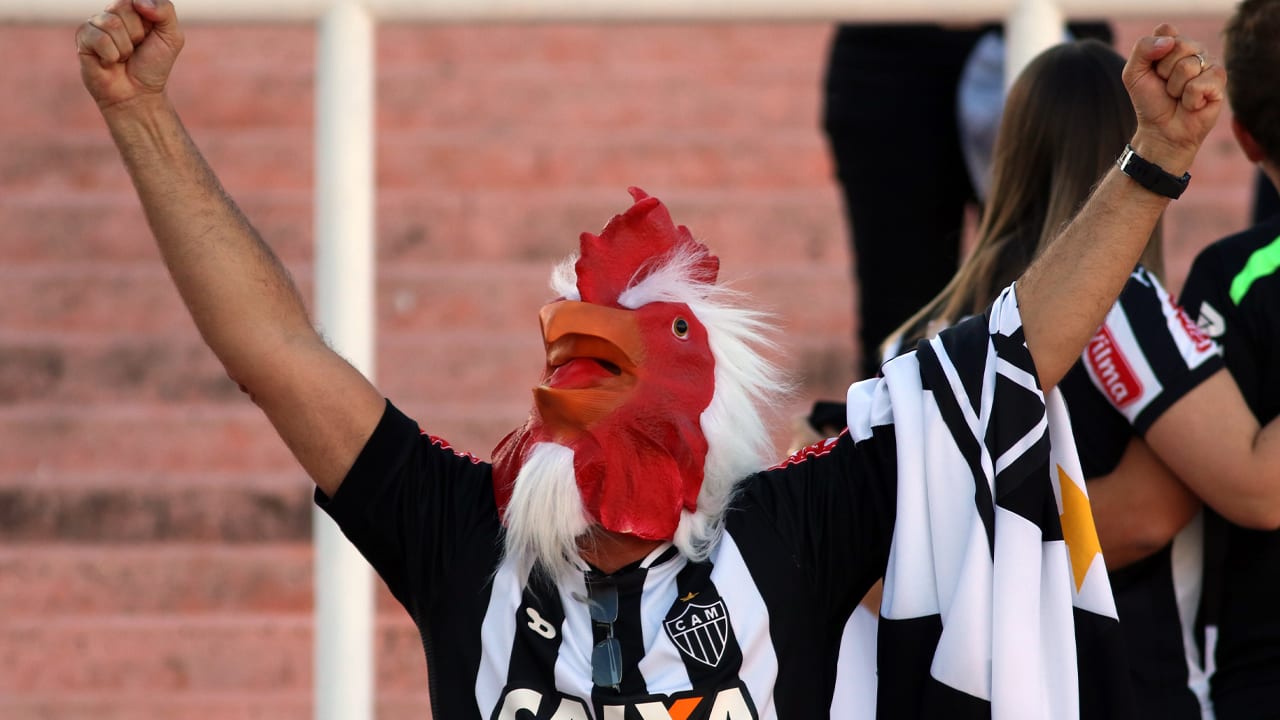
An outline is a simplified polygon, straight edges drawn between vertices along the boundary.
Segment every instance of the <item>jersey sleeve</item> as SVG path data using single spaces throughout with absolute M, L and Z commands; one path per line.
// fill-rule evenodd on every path
M 1092 384 L 1128 421 L 1139 435 L 1144 435 L 1155 420 L 1179 399 L 1223 367 L 1220 348 L 1211 338 L 1204 334 L 1151 274 L 1139 266 L 1132 275 L 1101 326 L 1082 354 L 1082 362 Z
M 1242 332 L 1244 325 L 1239 306 L 1231 296 L 1232 275 L 1228 270 L 1220 244 L 1216 243 L 1205 248 L 1195 259 L 1184 285 L 1180 301 L 1188 315 L 1196 320 L 1198 329 L 1222 346 L 1224 359 L 1243 395 L 1252 407 L 1256 399 L 1261 397 L 1260 374 L 1256 360 L 1257 354 L 1250 345 L 1248 332 Z
M 470 455 L 454 451 L 446 442 L 422 432 L 417 424 L 388 402 L 378 425 L 332 499 L 317 489 L 314 498 L 380 575 L 396 598 L 417 618 L 452 570 L 451 561 L 471 554 L 459 549 L 496 546 L 497 518 L 489 465 Z M 494 565 L 488 564 L 480 572 L 488 572 Z

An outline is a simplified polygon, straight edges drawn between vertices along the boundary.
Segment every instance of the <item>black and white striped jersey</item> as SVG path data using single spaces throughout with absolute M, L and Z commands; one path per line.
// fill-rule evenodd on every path
M 1138 266 L 1079 361 L 1061 384 L 1073 417 L 1085 418 L 1087 422 L 1074 421 L 1086 475 L 1093 477 L 1113 471 L 1131 435 L 1144 435 L 1154 421 L 1179 399 L 1224 366 L 1218 346 L 1198 328 L 1152 274 Z
M 619 611 L 614 630 L 622 648 L 624 673 L 619 689 L 593 687 L 590 663 L 597 637 L 588 613 L 586 575 L 553 588 L 501 561 L 500 531 L 488 464 L 454 451 L 388 404 L 382 421 L 333 499 L 316 498 L 376 569 L 419 626 L 427 652 L 434 715 L 441 718 L 596 720 L 810 718 L 826 716 L 834 680 L 834 657 L 841 628 L 858 599 L 882 572 L 893 522 L 894 448 L 891 426 L 873 432 L 874 439 L 856 445 L 846 434 L 746 481 L 726 519 L 727 533 L 707 562 L 689 563 L 669 545 L 609 578 L 618 589 Z
M 1114 470 L 1131 437 L 1144 435 L 1153 422 L 1181 398 L 1224 366 L 1218 346 L 1199 330 L 1153 275 L 1140 267 L 1135 270 L 1104 322 L 1060 387 L 1067 403 L 1085 477 L 1096 478 Z M 1135 694 L 1145 717 L 1200 719 L 1201 701 L 1207 698 L 1207 682 L 1200 639 L 1194 629 L 1202 589 L 1203 524 L 1198 518 L 1156 554 L 1111 573 L 1112 586 L 1131 662 Z
M 591 655 L 604 630 L 590 618 L 587 583 L 604 581 L 592 571 L 554 586 L 501 560 L 501 532 L 488 465 L 420 431 L 417 424 L 388 404 L 382 420 L 333 499 L 316 498 L 371 563 L 419 627 L 426 648 L 434 716 L 451 720 L 790 720 L 828 717 L 841 631 L 860 597 L 885 570 L 895 529 L 899 463 L 916 466 L 930 456 L 930 444 L 906 437 L 911 457 L 903 459 L 893 411 L 898 400 L 906 407 L 953 387 L 994 388 L 996 367 L 1026 368 L 1009 376 L 1034 389 L 1035 378 L 1017 321 L 1016 305 L 1009 292 L 998 339 L 980 317 L 946 332 L 946 352 L 929 367 L 945 368 L 957 384 L 895 392 L 886 385 L 862 384 L 845 434 L 807 448 L 778 466 L 745 479 L 725 516 L 726 532 L 706 562 L 691 562 L 668 546 L 605 579 L 618 593 L 618 612 L 611 628 L 621 647 L 623 673 L 617 687 L 597 687 L 592 682 Z M 1049 441 L 1009 445 L 1026 420 L 1044 416 L 1043 398 L 1033 391 L 1000 393 L 986 419 L 999 433 L 1001 467 L 1029 471 L 1047 468 L 1048 456 L 1025 462 L 1022 454 L 1045 451 Z M 967 425 L 953 435 L 940 429 L 938 440 L 954 455 L 956 441 L 975 442 Z M 1011 348 L 1018 357 L 1000 360 L 998 348 Z M 1016 404 L 1005 417 L 999 409 L 1006 402 Z

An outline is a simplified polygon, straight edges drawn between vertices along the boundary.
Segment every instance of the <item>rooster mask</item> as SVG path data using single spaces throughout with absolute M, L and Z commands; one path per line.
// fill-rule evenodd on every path
M 610 221 L 599 235 L 582 233 L 579 254 L 570 271 L 562 265 L 561 297 L 539 311 L 547 361 L 528 421 L 500 442 L 493 454 L 495 496 L 504 521 L 520 471 L 538 445 L 549 443 L 572 451 L 572 473 L 588 524 L 647 540 L 672 540 L 684 512 L 696 512 L 708 459 L 708 441 L 703 428 L 704 414 L 716 394 L 716 361 L 706 327 L 690 306 L 714 290 L 720 261 L 683 226 L 675 226 L 666 208 L 656 199 L 632 187 L 633 206 Z

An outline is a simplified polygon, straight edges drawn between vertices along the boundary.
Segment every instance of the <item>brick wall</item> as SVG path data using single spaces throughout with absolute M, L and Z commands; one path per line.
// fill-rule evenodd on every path
M 253 406 L 233 386 L 201 343 L 159 263 L 125 173 L 79 81 L 69 27 L 0 27 L 0 199 L 0 716 L 7 720 L 165 718 L 309 718 L 311 582 L 309 484 Z M 535 317 L 551 263 L 628 202 L 624 187 L 636 184 L 666 200 L 676 216 L 719 251 L 726 273 L 779 313 L 787 355 L 802 384 L 795 411 L 815 396 L 838 397 L 852 367 L 853 300 L 841 213 L 818 123 L 819 87 L 828 26 L 789 25 L 445 27 L 387 26 L 379 29 L 379 382 L 382 390 L 433 432 L 481 455 L 524 416 L 540 361 Z M 310 293 L 312 211 L 312 30 L 308 27 L 192 26 L 171 93 L 191 130 L 230 190 Z M 1169 283 L 1175 289 L 1199 246 L 1244 224 L 1251 174 L 1222 127 L 1197 162 L 1194 189 L 1169 213 Z M 378 691 L 380 718 L 428 716 L 421 644 L 403 612 L 380 590 Z M 1123 47 L 1154 22 L 1121 23 Z M 1216 36 L 1216 20 L 1186 26 L 1197 37 Z

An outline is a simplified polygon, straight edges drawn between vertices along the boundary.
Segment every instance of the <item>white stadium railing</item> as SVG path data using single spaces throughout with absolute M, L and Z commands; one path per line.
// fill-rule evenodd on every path
M 779 21 L 816 21 L 821 20 L 962 22 L 1004 20 L 1008 79 L 1012 78 L 1031 58 L 1060 39 L 1064 17 L 1146 17 L 1229 16 L 1237 0 L 885 0 L 647 0 L 641 4 L 609 0 L 177 0 L 183 22 L 318 22 L 316 63 L 316 317 L 335 349 L 371 378 L 374 367 L 373 168 L 374 23 L 380 21 L 478 22 Z M 325 515 L 314 512 L 315 570 L 315 719 L 320 720 L 370 720 L 373 716 L 373 588 L 370 568 Z M 0 0 L 0 23 L 76 23 L 101 8 L 104 0 Z
M 720 0 L 648 0 L 643 3 L 620 3 L 615 0 L 365 0 L 355 3 L 381 21 L 627 21 L 650 20 L 693 21 L 802 20 L 912 21 L 951 22 L 1005 18 L 1020 4 L 1047 4 L 1072 17 L 1160 17 L 1228 15 L 1236 0 L 1033 0 L 912 0 Z M 335 4 L 332 0 L 181 0 L 179 8 L 184 20 L 240 22 L 316 21 Z M 35 3 L 28 0 L 0 0 L 0 22 L 23 22 L 77 21 L 97 10 L 101 2 L 74 0 Z

